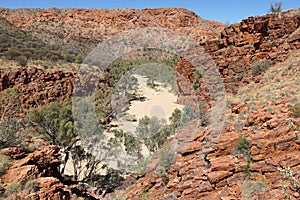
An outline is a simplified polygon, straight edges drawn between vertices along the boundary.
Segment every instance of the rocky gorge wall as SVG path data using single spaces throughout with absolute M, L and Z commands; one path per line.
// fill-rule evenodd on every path
M 294 170 L 300 170 L 299 141 L 296 134 L 297 129 L 290 124 L 300 125 L 299 117 L 291 117 L 288 110 L 291 99 L 282 97 L 273 102 L 268 101 L 254 110 L 252 110 L 247 102 L 240 101 L 237 105 L 228 105 L 231 109 L 230 113 L 237 113 L 246 122 L 239 131 L 235 122 L 228 122 L 227 126 L 219 135 L 218 142 L 209 149 L 205 148 L 206 138 L 210 134 L 208 130 L 201 131 L 193 136 L 186 130 L 177 133 L 176 137 L 185 141 L 184 148 L 180 147 L 176 149 L 177 153 L 168 170 L 167 180 L 156 171 L 155 167 L 151 170 L 135 184 L 128 188 L 124 194 L 130 199 L 138 199 L 145 196 L 151 199 L 272 199 L 283 199 L 284 194 L 279 181 L 284 179 L 277 168 L 282 167 L 290 167 Z M 299 51 L 300 45 L 299 14 L 295 15 L 289 13 L 285 13 L 280 16 L 273 14 L 257 17 L 250 17 L 237 24 L 230 26 L 223 31 L 219 39 L 208 41 L 203 44 L 206 50 L 210 53 L 220 70 L 228 91 L 235 91 L 253 81 L 258 85 L 253 88 L 246 87 L 246 93 L 249 93 L 248 97 L 253 100 L 254 105 L 259 105 L 261 99 L 251 95 L 253 90 L 257 90 L 262 87 L 271 87 L 270 84 L 274 84 L 270 78 L 268 82 L 260 82 L 264 74 L 257 77 L 252 76 L 250 64 L 261 59 L 270 59 L 275 64 L 280 65 L 278 70 L 286 71 L 282 74 L 289 74 L 287 70 L 299 71 Z M 237 151 L 238 140 L 245 135 L 250 143 L 249 156 Z M 187 62 L 181 60 L 176 67 L 181 71 L 185 73 L 185 77 L 193 80 L 192 70 L 187 70 L 193 67 Z M 295 90 L 297 77 L 291 73 L 287 78 L 287 75 L 278 76 L 279 81 L 285 80 L 290 83 L 292 87 L 287 88 L 290 92 Z M 287 188 L 291 195 L 290 199 L 298 199 L 299 195 L 290 184 Z M 295 58 L 286 59 L 290 56 L 291 52 L 295 52 Z M 228 84 L 236 82 L 236 87 L 232 89 Z M 279 92 L 271 90 L 274 97 Z
M 212 40 L 208 41 L 204 44 L 204 48 L 209 52 L 218 67 L 220 72 L 224 76 L 224 81 L 227 85 L 227 88 L 237 92 L 238 86 L 249 83 L 253 78 L 251 72 L 251 63 L 264 59 L 265 60 L 271 60 L 273 64 L 285 60 L 290 52 L 300 48 L 300 18 L 299 11 L 290 11 L 282 14 L 270 14 L 258 17 L 250 17 L 237 24 L 234 24 L 226 28 L 221 32 L 220 39 Z
M 252 76 L 252 71 L 251 64 L 261 60 L 271 60 L 273 64 L 286 60 L 289 53 L 300 48 L 300 15 L 298 10 L 285 12 L 279 15 L 277 14 L 270 14 L 258 17 L 250 17 L 230 26 L 226 28 L 220 33 L 219 38 L 211 40 L 201 43 L 204 48 L 212 58 L 219 70 L 228 92 L 237 92 L 238 88 L 252 81 L 259 81 L 260 77 L 256 77 Z M 183 59 L 179 62 L 175 68 L 180 72 L 184 72 L 184 76 L 192 82 L 193 80 L 193 66 Z
M 202 131 L 192 137 L 188 132 L 184 132 L 178 133 L 177 137 L 185 138 L 185 151 L 178 147 L 176 156 L 168 169 L 168 181 L 164 182 L 164 177 L 160 176 L 155 169 L 149 172 L 135 184 L 126 190 L 126 194 L 129 199 L 138 199 L 146 195 L 151 199 L 212 199 L 216 200 L 223 199 L 283 199 L 283 192 L 278 180 L 282 180 L 282 175 L 278 172 L 278 167 L 290 167 L 294 170 L 300 169 L 300 147 L 295 134 L 295 130 L 291 129 L 286 122 L 289 117 L 285 107 L 286 101 L 280 101 L 277 105 L 280 109 L 280 116 L 264 112 L 262 108 L 247 117 L 247 123 L 243 128 L 242 133 L 238 131 L 231 125 L 221 133 L 217 144 L 213 146 L 208 150 L 203 150 L 205 143 L 206 131 Z M 249 168 L 250 176 L 244 171 L 247 169 L 247 157 L 237 151 L 237 144 L 241 135 L 247 135 L 248 139 L 251 143 L 250 151 L 251 161 Z M 253 131 L 252 124 L 260 125 L 264 124 L 264 127 L 257 131 Z M 300 196 L 295 192 L 291 199 L 296 199 Z M 299 118 L 293 122 L 299 124 Z
M 261 59 L 268 59 L 272 60 L 273 64 L 286 59 L 289 52 L 300 48 L 300 33 L 299 29 L 300 23 L 300 16 L 290 11 L 279 15 L 271 14 L 259 17 L 250 17 L 237 24 L 232 25 L 224 29 L 219 36 L 219 39 L 208 40 L 202 44 L 205 49 L 211 56 L 218 67 L 226 87 L 227 91 L 237 92 L 239 87 L 248 83 L 252 80 L 258 81 L 260 77 L 253 77 L 251 73 L 251 68 L 250 64 Z M 63 100 L 71 96 L 73 77 L 72 73 L 54 72 L 46 72 L 40 69 L 32 68 L 34 69 L 19 69 L 14 72 L 1 72 L 0 81 L 0 92 L 9 87 L 18 86 L 22 95 L 21 101 L 25 109 L 32 106 L 43 105 L 54 100 Z M 39 17 L 36 21 L 53 21 L 64 20 L 68 21 L 65 15 L 54 15 L 54 10 L 40 10 L 30 13 L 26 10 L 10 10 L 2 9 L 0 13 L 12 21 L 15 25 L 26 29 L 35 24 L 33 16 L 40 15 L 49 17 Z M 185 23 L 176 21 L 181 19 L 174 19 L 168 22 L 168 27 L 172 23 L 179 27 L 188 27 L 192 33 L 199 34 L 210 35 L 210 33 L 205 31 L 200 34 L 199 28 L 195 28 L 199 22 L 200 18 L 184 10 L 179 9 L 180 13 L 170 10 L 150 9 L 142 11 L 151 14 L 161 19 L 162 13 L 166 11 L 166 16 L 173 16 L 174 12 L 177 15 L 185 15 L 190 14 L 192 15 L 183 19 L 190 21 Z M 193 83 L 193 77 L 194 67 L 184 60 L 180 60 L 174 69 L 179 72 Z M 95 12 L 101 14 L 108 11 L 97 10 L 93 11 L 77 10 L 63 10 L 58 12 L 67 13 L 80 17 L 82 13 L 86 13 Z M 119 19 L 107 16 L 103 19 L 121 21 L 115 25 L 120 30 L 126 29 L 125 25 L 120 28 L 121 24 L 125 24 L 125 19 Z M 123 10 L 131 16 L 137 15 L 131 10 Z M 218 30 L 214 30 L 213 37 L 217 37 Z M 17 20 L 21 17 L 24 17 L 29 20 Z M 110 11 L 113 16 L 116 15 L 116 11 Z M 91 20 L 87 16 L 84 20 Z M 96 21 L 101 18 L 95 17 Z M 116 16 L 120 18 L 122 14 Z M 81 24 L 76 20 L 76 24 Z
M 146 194 L 151 199 L 241 199 L 246 177 L 247 158 L 241 153 L 236 153 L 236 144 L 241 135 L 247 135 L 251 142 L 250 151 L 252 162 L 248 167 L 251 172 L 249 182 L 264 190 L 253 189 L 251 196 L 255 199 L 281 199 L 283 194 L 278 181 L 281 175 L 276 168 L 290 166 L 294 169 L 300 169 L 299 144 L 296 137 L 294 129 L 290 127 L 290 123 L 300 124 L 299 118 L 291 118 L 288 112 L 289 99 L 282 99 L 275 102 L 272 112 L 266 112 L 266 106 L 262 105 L 255 111 L 249 113 L 246 117 L 246 122 L 242 130 L 237 131 L 233 124 L 228 125 L 221 134 L 217 144 L 213 147 L 203 152 L 202 148 L 205 143 L 206 130 L 202 131 L 191 137 L 189 133 L 184 131 L 178 133 L 177 137 L 182 138 L 186 141 L 184 150 L 179 149 L 177 154 L 168 171 L 168 181 L 166 182 L 154 171 L 150 171 L 135 184 L 126 190 L 129 199 L 139 199 Z M 202 43 L 203 46 L 212 57 L 219 68 L 228 91 L 236 91 L 241 87 L 253 80 L 258 84 L 263 75 L 256 77 L 252 77 L 250 64 L 261 59 L 272 59 L 273 64 L 282 62 L 284 63 L 290 53 L 300 48 L 300 16 L 287 12 L 279 16 L 272 14 L 259 17 L 251 17 L 229 27 L 223 30 L 219 37 Z M 45 105 L 51 101 L 67 99 L 72 94 L 74 75 L 70 73 L 58 72 L 48 72 L 35 68 L 21 69 L 11 72 L 1 72 L 0 81 L 0 91 L 16 86 L 20 92 L 20 101 L 24 109 Z M 192 82 L 194 67 L 184 60 L 180 60 L 175 69 L 181 73 Z M 11 17 L 12 21 L 22 27 L 30 27 L 27 22 L 35 23 L 30 17 L 22 23 L 18 20 L 13 21 L 19 14 L 10 15 L 10 11 L 1 10 L 1 13 Z M 249 105 L 245 104 L 232 105 L 232 113 L 241 113 L 245 109 L 249 109 Z M 43 20 L 50 19 L 57 20 L 54 16 L 43 11 Z M 289 69 L 299 68 L 299 64 L 289 65 Z M 293 199 L 300 198 L 294 190 Z M 20 165 L 12 164 L 16 167 L 20 167 L 26 164 Z M 59 184 L 57 180 L 49 180 Z M 235 88 L 229 85 L 234 84 Z M 112 21 L 116 19 L 112 17 Z
M 18 89 L 19 94 L 17 103 L 20 108 L 21 112 L 23 112 L 31 108 L 45 105 L 50 102 L 55 101 L 62 101 L 68 98 L 72 95 L 74 79 L 74 75 L 71 72 L 65 73 L 61 71 L 53 72 L 48 72 L 34 67 L 29 69 L 23 68 L 18 69 L 10 72 L 0 71 L 0 92 L 6 91 L 5 89 L 14 87 Z

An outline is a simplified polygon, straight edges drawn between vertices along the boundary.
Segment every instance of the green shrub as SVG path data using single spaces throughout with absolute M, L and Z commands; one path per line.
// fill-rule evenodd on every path
M 125 133 L 124 136 L 124 143 L 126 152 L 128 152 L 128 154 L 133 155 L 139 155 L 142 149 L 141 148 L 141 142 L 135 137 L 129 133 Z
M 182 112 L 180 109 L 177 108 L 173 110 L 171 117 L 169 117 L 170 123 L 170 127 L 172 130 L 173 135 L 176 131 L 177 131 L 181 124 Z
M 73 143 L 76 139 L 77 135 L 74 130 L 74 119 L 73 121 L 71 102 L 66 100 L 64 103 L 54 102 L 49 103 L 49 104 L 42 108 L 36 109 L 31 109 L 28 113 L 26 117 L 27 120 L 32 127 L 47 140 L 51 141 L 54 144 L 64 146 L 68 146 Z
M 0 154 L 0 176 L 10 167 L 11 163 L 10 158 L 7 156 Z
M 245 167 L 245 172 L 248 178 L 250 175 L 250 163 L 252 162 L 250 154 L 250 142 L 247 140 L 246 136 L 243 136 L 239 138 L 237 145 L 237 149 L 243 153 L 246 158 L 247 162 L 246 169 Z
M 0 122 L 0 149 L 8 147 L 12 147 L 15 146 L 20 143 L 21 136 L 18 134 L 17 133 L 21 126 L 20 122 L 17 119 L 13 118 L 7 118 Z
M 300 117 L 300 106 L 294 106 L 290 108 L 289 109 L 290 114 L 296 117 Z
M 265 71 L 270 68 L 271 64 L 271 61 L 269 60 L 262 60 L 257 62 L 256 62 L 251 65 L 252 70 L 252 74 L 253 76 L 257 76 L 264 72 Z
M 171 143 L 167 142 L 166 141 L 159 151 L 160 155 L 160 165 L 166 169 L 168 169 L 173 160 L 174 153 L 173 149 L 171 145 Z
M 18 50 L 14 49 L 8 49 L 10 50 L 6 51 L 4 55 L 9 59 L 13 59 L 17 58 L 20 54 L 20 52 Z
M 161 177 L 163 182 L 166 184 L 168 181 L 168 171 L 169 167 L 173 160 L 174 156 L 174 150 L 169 142 L 166 142 L 161 148 L 159 151 L 159 156 L 160 154 L 159 161 L 159 162 L 157 166 L 156 167 L 156 174 L 160 177 Z
M 194 75 L 193 85 L 192 85 L 194 90 L 198 89 L 200 86 L 200 82 L 199 84 L 200 79 L 204 76 L 204 70 L 201 68 L 195 70 L 193 75 Z
M 237 149 L 242 152 L 244 153 L 248 153 L 250 148 L 250 143 L 247 139 L 246 136 L 243 136 L 239 138 L 237 145 Z
M 8 196 L 14 195 L 22 191 L 23 187 L 22 188 L 22 184 L 14 182 L 10 184 L 5 188 L 5 194 Z
M 136 134 L 140 137 L 144 139 L 144 142 L 149 151 L 154 152 L 156 152 L 160 146 L 164 143 L 167 138 L 167 137 L 163 131 L 162 133 L 162 128 L 163 128 L 165 124 L 165 120 L 157 118 L 158 117 L 150 117 L 146 116 L 140 119 L 139 118 L 138 126 L 136 129 Z
M 124 120 L 132 122 L 136 122 L 137 120 L 137 119 L 136 115 L 133 115 L 126 113 L 124 117 Z
M 26 56 L 20 55 L 22 56 L 18 56 L 16 59 L 16 60 L 20 66 L 25 67 L 27 64 L 27 60 Z
M 34 179 L 32 180 L 27 181 L 24 187 L 24 190 L 29 193 L 37 192 L 38 191 L 40 187 L 38 182 Z
M 138 174 L 144 175 L 146 173 L 146 169 L 150 162 L 149 158 L 145 158 L 145 159 L 140 160 L 137 164 L 134 169 Z

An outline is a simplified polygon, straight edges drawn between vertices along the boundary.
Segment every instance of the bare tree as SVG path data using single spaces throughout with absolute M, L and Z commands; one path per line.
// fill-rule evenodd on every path
M 273 2 L 275 3 L 271 3 L 270 6 L 270 11 L 273 13 L 277 13 L 282 11 L 282 2 Z

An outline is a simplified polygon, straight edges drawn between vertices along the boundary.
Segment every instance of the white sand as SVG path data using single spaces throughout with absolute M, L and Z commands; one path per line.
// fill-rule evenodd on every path
M 177 108 L 182 110 L 184 106 L 176 103 L 177 101 L 177 96 L 171 92 L 170 88 L 163 87 L 159 85 L 158 87 L 152 88 L 146 86 L 147 79 L 141 76 L 135 75 L 138 80 L 139 90 L 142 96 L 146 98 L 146 101 L 131 101 L 131 104 L 127 113 L 130 115 L 135 116 L 138 120 L 146 116 L 152 117 L 155 116 L 159 118 L 165 119 L 168 124 L 169 122 L 169 118 L 172 114 L 173 110 Z M 139 122 L 132 122 L 119 119 L 118 121 L 114 121 L 113 124 L 118 125 L 120 129 L 124 131 L 128 131 L 134 134 L 136 128 Z
M 138 119 L 142 119 L 145 115 L 150 117 L 155 116 L 159 118 L 165 119 L 168 124 L 169 122 L 169 118 L 172 114 L 173 110 L 177 108 L 182 110 L 184 106 L 176 103 L 177 99 L 177 96 L 173 94 L 169 88 L 158 86 L 154 88 L 151 88 L 146 85 L 147 79 L 141 76 L 133 75 L 138 79 L 139 89 L 141 95 L 147 99 L 144 101 L 132 101 L 128 111 L 125 112 L 128 114 L 134 116 Z M 127 121 L 121 118 L 111 122 L 111 125 L 117 125 L 116 129 L 121 129 L 125 132 L 129 132 L 135 136 L 135 130 L 138 125 L 138 120 L 137 122 Z M 65 174 L 71 175 L 74 174 L 74 171 L 71 160 L 69 160 L 66 167 Z M 141 152 L 144 157 L 149 157 L 150 153 L 144 144 L 142 144 L 142 152 Z M 114 136 L 112 132 L 106 131 L 103 133 L 110 138 Z M 112 166 L 115 164 L 111 163 L 109 164 Z M 98 170 L 103 173 L 103 170 Z M 155 83 L 159 85 L 159 83 Z

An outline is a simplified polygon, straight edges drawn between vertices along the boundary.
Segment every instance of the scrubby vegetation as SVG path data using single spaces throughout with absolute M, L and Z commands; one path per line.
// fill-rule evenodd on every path
M 160 59 L 162 60 L 157 60 L 146 58 L 141 57 L 141 58 L 130 59 L 126 58 L 120 58 L 111 63 L 107 70 L 107 71 L 104 76 L 106 77 L 110 77 L 111 84 L 114 84 L 121 79 L 121 78 L 124 74 L 132 69 L 148 64 L 155 63 L 159 65 L 167 66 L 171 68 L 175 66 L 178 60 L 178 57 L 174 55 L 175 56 L 170 56 L 170 58 Z M 157 69 L 154 71 L 150 69 L 146 70 L 143 68 L 144 75 L 148 78 L 152 78 L 156 77 L 159 79 L 163 79 L 158 77 L 161 77 L 166 75 L 168 74 L 162 73 L 158 70 Z
M 9 157 L 8 156 L 2 155 L 0 153 L 0 177 L 10 166 L 11 162 Z
M 3 105 L 0 109 L 0 148 L 2 148 L 14 146 L 20 143 L 20 137 L 16 134 L 22 126 L 21 127 L 20 121 L 14 117 L 17 112 L 19 112 L 19 107 L 17 103 L 17 100 L 19 96 L 19 92 L 17 88 L 15 86 L 14 88 L 10 88 L 1 93 L 0 100 L 0 104 Z
M 65 156 L 64 160 L 62 160 L 63 166 L 61 170 L 63 174 L 67 163 L 71 158 L 74 171 L 74 176 L 76 181 L 83 180 L 87 179 L 94 175 L 96 167 L 99 163 L 90 153 L 86 152 L 82 145 L 77 141 L 81 141 L 80 140 L 75 129 L 74 121 L 72 113 L 71 100 L 66 101 L 61 103 L 57 102 L 52 102 L 42 108 L 35 109 L 31 109 L 26 116 L 26 120 L 29 125 L 39 134 L 45 138 L 43 139 L 50 141 L 54 144 L 62 147 L 64 152 Z
M 194 71 L 194 78 L 192 86 L 194 90 L 198 89 L 200 86 L 200 82 L 199 84 L 200 78 L 202 78 L 204 75 L 204 70 L 201 68 L 197 69 Z
M 157 173 L 159 177 L 161 177 L 164 184 L 168 183 L 168 173 L 169 167 L 173 160 L 174 154 L 174 150 L 169 142 L 165 142 L 163 146 L 160 148 L 159 153 L 159 162 L 157 166 L 156 167 L 156 175 Z
M 49 45 L 36 38 L 35 38 L 28 34 L 13 27 L 9 22 L 4 19 L 0 19 L 0 56 L 10 60 L 15 60 L 21 66 L 26 66 L 28 61 L 33 60 L 39 60 L 50 61 L 54 62 L 61 61 L 72 63 L 76 62 L 77 63 L 81 63 L 83 60 L 83 56 L 79 52 L 75 52 L 71 50 L 66 52 L 62 50 L 60 46 Z M 8 25 L 10 29 L 6 28 Z
M 20 183 L 14 182 L 5 187 L 5 191 L 4 196 L 8 198 L 8 199 L 13 198 L 11 199 L 15 198 L 15 196 L 17 193 L 22 191 L 23 187 L 24 186 Z
M 46 140 L 52 141 L 52 143 L 63 147 L 72 146 L 76 140 L 76 134 L 74 130 L 74 123 L 72 115 L 71 101 L 67 101 L 63 103 L 53 102 L 49 103 L 48 105 L 41 109 L 33 109 L 29 111 L 26 118 L 29 123 L 39 134 L 43 135 Z
M 294 106 L 290 108 L 289 107 L 289 111 L 291 115 L 296 117 L 300 117 L 300 106 Z
M 248 178 L 250 177 L 250 165 L 252 161 L 251 159 L 250 150 L 250 143 L 246 137 L 247 136 L 243 136 L 241 137 L 240 137 L 237 143 L 237 149 L 244 155 L 245 159 L 247 162 L 246 169 L 245 167 L 245 172 Z
M 125 147 L 125 151 L 130 155 L 140 155 L 141 149 L 141 141 L 140 141 L 134 136 L 131 133 L 125 132 L 122 130 L 115 130 L 117 129 L 111 131 L 113 132 L 115 138 L 111 138 L 112 143 L 116 145 L 124 145 Z
M 271 65 L 271 61 L 267 60 L 260 60 L 262 61 L 258 61 L 252 64 L 251 66 L 252 70 L 252 74 L 253 76 L 257 76 L 261 74 L 268 69 L 269 69 L 269 68 Z
M 38 191 L 38 190 L 40 186 L 38 182 L 36 182 L 38 181 L 34 179 L 32 180 L 27 181 L 25 185 L 24 186 L 24 190 L 28 193 L 32 193 Z
M 247 136 L 243 136 L 239 138 L 237 145 L 237 149 L 243 153 L 248 155 L 250 147 L 250 144 L 246 137 Z

